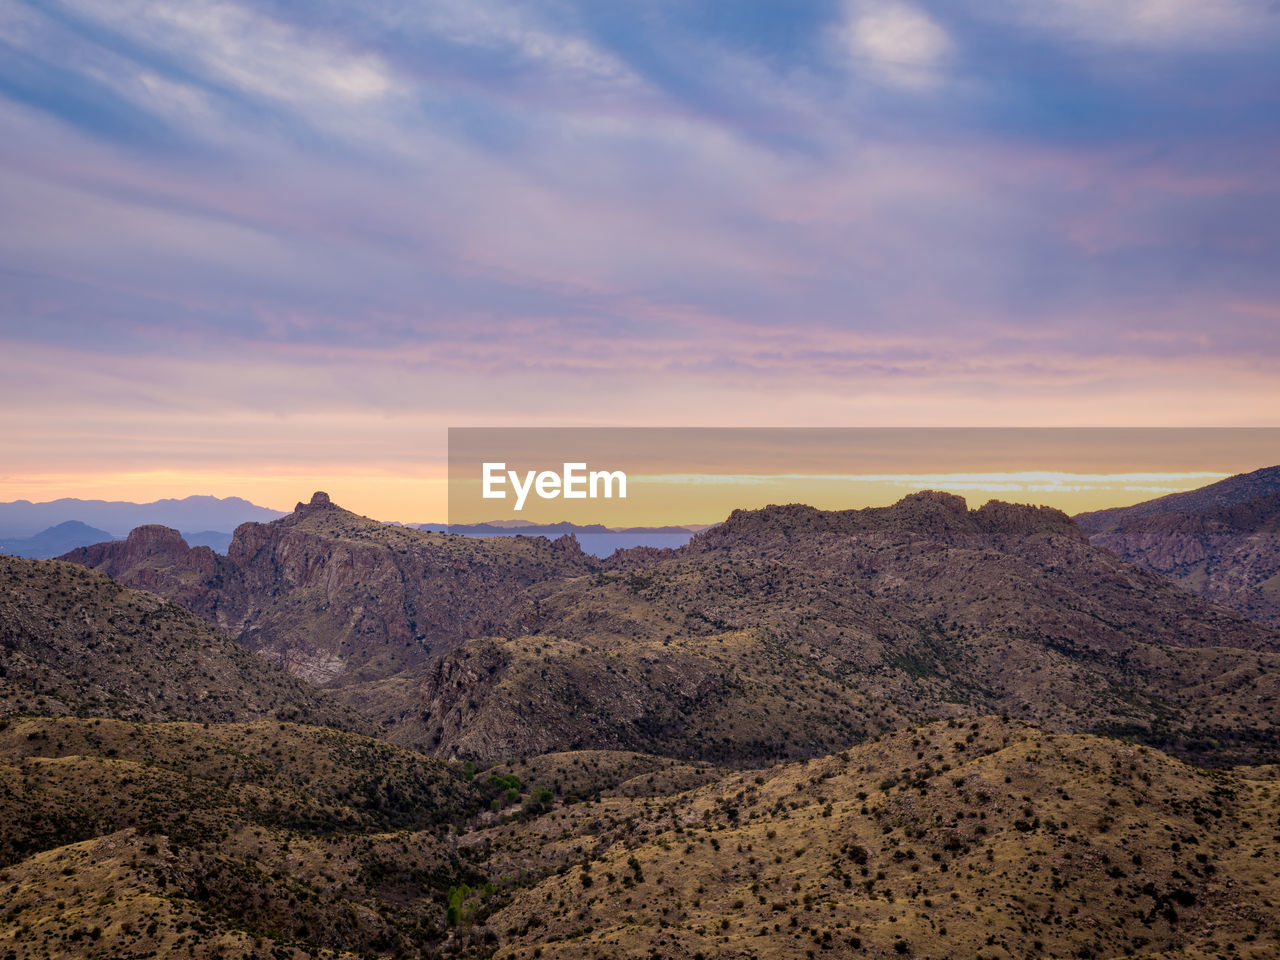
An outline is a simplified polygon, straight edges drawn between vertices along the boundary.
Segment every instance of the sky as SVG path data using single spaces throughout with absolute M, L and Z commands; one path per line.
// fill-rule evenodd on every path
M 1072 514 L 1147 501 L 1171 493 L 1203 487 L 1234 474 L 1253 472 L 1259 463 L 1280 464 L 1280 428 L 949 428 L 751 428 L 611 428 L 456 428 L 448 430 L 448 524 L 504 522 L 600 524 L 614 528 L 717 523 L 736 510 L 791 503 L 838 510 L 888 506 L 919 490 L 940 490 L 961 496 L 973 510 L 993 499 L 1050 506 Z
M 284 3 L 0 0 L 0 500 L 81 496 L 141 500 L 210 492 L 285 509 L 322 487 L 343 504 L 384 519 L 429 520 L 443 515 L 447 427 L 491 425 L 899 426 L 903 425 L 1280 426 L 1280 3 L 1275 0 L 1072 0 L 580 2 Z

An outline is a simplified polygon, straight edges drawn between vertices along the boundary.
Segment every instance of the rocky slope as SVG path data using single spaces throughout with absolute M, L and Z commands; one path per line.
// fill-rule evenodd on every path
M 365 729 L 370 724 L 329 700 L 318 691 L 248 651 L 181 608 L 154 595 L 124 587 L 104 575 L 61 561 L 29 560 L 0 556 L 0 716 L 13 713 L 117 717 L 141 720 L 181 719 L 216 721 L 276 718 Z
M 612 569 L 530 589 L 526 602 L 497 635 L 468 641 L 424 672 L 419 715 L 403 718 L 402 736 L 440 754 L 490 760 L 587 747 L 638 750 L 717 762 L 744 763 L 814 755 L 920 720 L 984 712 L 1007 713 L 1058 731 L 1123 731 L 1189 755 L 1274 756 L 1280 721 L 1280 634 L 1196 598 L 1089 543 L 1069 518 L 1057 511 L 995 503 L 970 512 L 960 497 L 926 492 L 884 509 L 827 513 L 798 505 L 737 513 L 677 552 L 637 551 L 614 558 Z
M 1280 490 L 1247 500 L 1195 511 L 1169 511 L 1131 515 L 1093 535 L 1092 541 L 1127 560 L 1163 574 L 1187 590 L 1265 623 L 1280 628 Z
M 290 514 L 270 523 L 248 523 L 237 528 L 225 558 L 204 547 L 190 548 L 177 531 L 155 526 L 136 528 L 126 540 L 72 551 L 63 558 L 99 570 L 126 584 L 151 590 L 182 605 L 300 677 L 318 685 L 347 684 L 379 680 L 419 666 L 468 637 L 485 634 L 505 618 L 522 589 L 532 584 L 585 571 L 589 562 L 570 537 L 551 542 L 541 538 L 470 539 L 378 523 L 338 508 L 321 492 Z
M 1198 513 L 1228 507 L 1271 494 L 1280 493 L 1280 464 L 1243 474 L 1239 474 L 1195 490 L 1180 492 L 1129 506 L 1082 513 L 1073 517 L 1081 528 L 1089 537 L 1112 529 L 1129 520 L 1158 514 L 1173 513 L 1177 514 Z

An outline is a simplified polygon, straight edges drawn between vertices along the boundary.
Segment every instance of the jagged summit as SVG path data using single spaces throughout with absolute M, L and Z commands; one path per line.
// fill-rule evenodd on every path
M 873 531 L 879 533 L 896 531 L 906 536 L 923 536 L 947 540 L 957 537 L 982 537 L 1060 535 L 1083 541 L 1084 535 L 1069 516 L 1056 508 L 992 500 L 973 511 L 962 496 L 944 491 L 926 490 L 909 494 L 890 506 L 856 510 L 828 511 L 802 504 L 772 505 L 756 510 L 735 510 L 724 523 L 697 535 L 690 549 L 713 547 L 737 541 L 746 542 L 778 538 L 786 540 L 810 538 L 816 536 L 852 536 Z
M 589 563 L 572 535 L 551 542 L 541 537 L 479 539 L 456 537 L 385 524 L 343 509 L 321 490 L 289 514 L 267 523 L 248 522 L 237 527 L 225 558 L 204 547 L 189 548 L 177 530 L 156 526 L 138 528 L 127 539 L 75 550 L 65 558 L 102 571 L 128 585 L 142 587 L 172 599 L 304 679 L 320 685 L 389 676 L 418 665 L 469 636 L 495 629 L 520 602 L 520 591 L 537 582 L 584 573 Z
M 294 514 L 304 516 L 317 510 L 332 509 L 337 508 L 327 493 L 323 491 L 315 491 L 309 502 L 305 503 L 299 501 L 294 509 Z

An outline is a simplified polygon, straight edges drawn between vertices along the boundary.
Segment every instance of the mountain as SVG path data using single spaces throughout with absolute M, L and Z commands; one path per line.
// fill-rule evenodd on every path
M 576 539 L 584 552 L 603 558 L 618 550 L 642 546 L 664 549 L 674 549 L 684 545 L 707 525 L 612 528 L 599 524 L 582 525 L 565 522 L 550 524 L 539 524 L 522 521 L 496 521 L 488 523 L 466 524 L 409 524 L 413 528 L 473 537 L 516 536 L 542 536 L 553 538 L 570 535 Z
M 186 543 L 193 547 L 200 546 L 207 546 L 216 553 L 226 555 L 233 537 L 231 533 L 209 530 L 196 532 L 183 532 L 182 536 Z
M 1280 628 L 1280 490 L 1254 498 L 1199 510 L 1131 514 L 1092 536 L 1092 542 L 1108 549 L 1127 560 L 1163 574 L 1187 590 L 1264 623 Z
M 35 559 L 48 559 L 56 557 L 78 547 L 86 546 L 112 539 L 111 534 L 78 521 L 71 520 L 52 526 L 31 537 L 0 539 L 0 554 Z
M 423 664 L 468 637 L 485 634 L 506 618 L 526 586 L 584 572 L 589 562 L 571 537 L 552 541 L 535 537 L 474 539 L 383 524 L 341 509 L 319 492 L 292 513 L 267 524 L 249 523 L 237 527 L 225 558 L 206 547 L 190 547 L 176 530 L 154 525 L 137 528 L 124 540 L 71 551 L 64 558 L 104 572 L 121 582 L 161 594 L 231 634 L 248 647 L 311 682 L 324 685 L 377 681 Z
M 593 574 L 531 587 L 522 606 L 494 635 L 470 639 L 421 672 L 420 712 L 403 717 L 391 733 L 438 753 L 491 761 L 587 747 L 651 752 L 723 763 L 757 763 L 818 754 L 926 719 L 1002 712 L 1053 730 L 1128 734 L 1189 756 L 1275 757 L 1280 729 L 1280 634 L 1195 597 L 1089 543 L 1070 518 L 1056 510 L 992 502 L 972 512 L 958 496 L 921 492 L 887 508 L 832 513 L 798 505 L 737 512 L 680 550 L 624 552 Z
M 0 953 L 15 960 L 51 956 L 249 958 L 380 957 L 574 960 L 634 956 L 745 960 L 752 957 L 1272 958 L 1279 943 L 1280 853 L 1275 843 L 1280 776 L 1280 636 L 1094 544 L 1060 511 L 923 492 L 884 509 L 829 512 L 792 504 L 736 513 L 675 551 L 638 547 L 596 561 L 570 537 L 466 538 L 382 525 L 340 509 L 319 493 L 280 520 L 239 526 L 225 558 L 161 525 L 72 553 L 104 573 L 60 561 L 0 560 Z M 329 691 L 317 691 L 246 650 L 247 644 L 295 667 L 339 660 Z M 460 765 L 338 727 L 360 725 L 334 701 L 359 705 L 378 720 L 379 735 L 470 762 Z M 196 611 L 114 582 L 104 572 L 158 590 Z
M 66 557 L 172 599 L 303 678 L 331 686 L 342 702 L 376 721 L 392 742 L 484 763 L 580 748 L 633 751 L 714 763 L 747 764 L 818 755 L 913 723 L 977 713 L 1005 713 L 1054 731 L 1122 733 L 1185 756 L 1220 763 L 1276 757 L 1280 729 L 1280 634 L 1196 597 L 1096 546 L 1061 511 L 993 502 L 975 511 L 954 495 L 925 492 L 887 508 L 831 512 L 796 505 L 737 512 L 676 551 L 634 548 L 601 561 L 585 556 L 572 538 L 450 536 L 377 523 L 342 510 L 320 493 L 279 521 L 239 527 L 225 559 L 158 526 L 136 529 L 127 540 L 74 551 Z
M 22 500 L 0 504 L 0 536 L 8 538 L 32 536 L 46 528 L 72 520 L 111 532 L 111 536 L 122 536 L 135 527 L 148 524 L 158 524 L 185 530 L 229 530 L 244 522 L 266 522 L 282 516 L 281 512 L 258 506 L 239 497 L 190 496 L 182 499 L 164 499 L 146 503 L 73 499 L 67 498 L 38 503 Z
M 276 718 L 365 729 L 368 724 L 324 698 L 316 691 L 212 629 L 189 612 L 148 593 L 126 588 L 103 575 L 69 563 L 0 557 L 0 716 L 18 714 L 97 716 L 142 720 L 179 719 L 217 721 Z
M 1199 513 L 1240 504 L 1256 498 L 1280 492 L 1280 465 L 1263 468 L 1249 473 L 1236 475 L 1195 490 L 1176 493 L 1129 506 L 1082 513 L 1073 517 L 1081 529 L 1091 537 L 1115 528 L 1125 522 L 1136 518 L 1168 513 L 1181 514 Z

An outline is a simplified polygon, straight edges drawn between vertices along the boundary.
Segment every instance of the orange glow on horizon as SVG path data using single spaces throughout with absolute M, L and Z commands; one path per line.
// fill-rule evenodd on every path
M 754 509 L 771 503 L 802 502 L 824 509 L 850 509 L 887 505 L 920 489 L 941 489 L 961 495 L 973 509 L 992 499 L 1054 506 L 1071 513 L 1126 505 L 1214 482 L 1226 473 L 1195 473 L 1134 477 L 1121 474 L 1081 478 L 1063 474 L 1033 478 L 1005 473 L 982 476 L 907 474 L 894 477 L 790 478 L 701 477 L 692 479 L 679 495 L 665 499 L 656 514 L 638 517 L 604 504 L 590 518 L 567 514 L 562 501 L 529 508 L 520 519 L 547 524 L 564 520 L 620 526 L 651 526 L 718 522 L 733 508 Z M 287 513 L 317 490 L 324 490 L 341 507 L 384 522 L 444 522 L 448 521 L 448 479 L 444 476 L 405 476 L 367 473 L 357 474 L 333 471 L 324 476 L 300 473 L 262 477 L 204 472 L 159 471 L 102 475 L 90 478 L 72 474 L 0 479 L 0 500 L 46 501 L 67 498 L 144 502 L 195 495 L 242 498 L 263 507 Z M 454 522 L 509 519 L 510 515 L 495 506 L 490 516 L 454 518 Z M 673 478 L 659 478 L 671 490 Z M 638 484 L 655 479 L 636 477 Z

